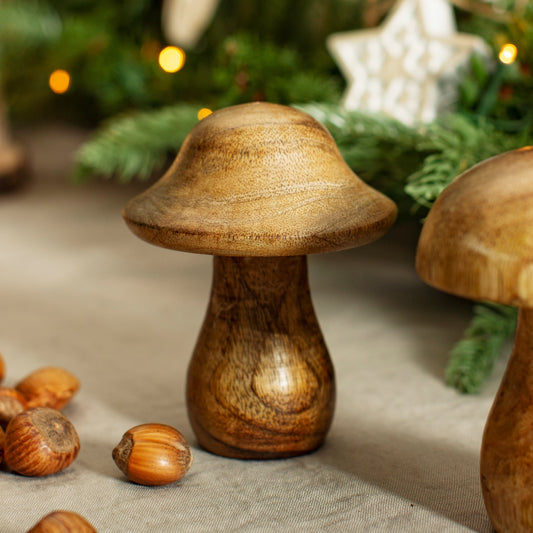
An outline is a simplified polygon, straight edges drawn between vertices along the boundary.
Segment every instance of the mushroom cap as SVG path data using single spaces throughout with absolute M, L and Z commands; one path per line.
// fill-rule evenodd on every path
M 190 132 L 173 164 L 162 178 L 143 193 L 131 200 L 123 210 L 123 216 L 132 231 L 146 241 L 171 249 L 200 253 L 234 256 L 276 256 L 299 255 L 345 249 L 365 244 L 378 238 L 395 222 L 396 206 L 391 200 L 362 182 L 345 163 L 332 137 L 320 123 L 304 112 L 289 107 L 267 103 L 251 103 L 221 109 L 200 121 Z
M 520 149 L 504 153 L 481 162 L 458 177 L 443 191 L 434 204 L 423 226 L 418 245 L 416 266 L 419 276 L 430 285 L 453 294 L 473 299 L 488 300 L 505 304 L 533 307 L 533 147 L 525 147 Z

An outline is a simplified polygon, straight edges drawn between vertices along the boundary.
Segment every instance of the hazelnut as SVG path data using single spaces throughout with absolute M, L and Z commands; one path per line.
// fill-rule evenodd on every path
M 54 511 L 44 517 L 26 533 L 97 533 L 93 527 L 85 518 L 78 514 L 70 511 Z
M 4 387 L 0 387 L 0 426 L 4 428 L 12 418 L 27 408 L 27 402 L 23 395 L 15 389 Z
M 49 408 L 35 408 L 22 412 L 10 420 L 5 432 L 4 459 L 9 469 L 26 476 L 44 476 L 58 472 L 69 466 L 77 456 L 80 446 L 79 437 L 72 423 L 59 411 Z
M 59 410 L 63 408 L 70 400 L 79 388 L 79 380 L 69 372 L 59 367 L 43 367 L 33 372 L 17 384 L 15 388 L 24 395 L 27 401 L 28 408 L 39 407 L 49 407 Z
M 112 456 L 119 469 L 124 473 L 129 480 L 135 483 L 151 486 L 169 484 L 182 478 L 188 470 L 192 462 L 192 456 L 189 446 L 180 432 L 171 426 L 153 423 L 139 425 L 128 430 L 123 436 L 119 444 L 114 448 Z

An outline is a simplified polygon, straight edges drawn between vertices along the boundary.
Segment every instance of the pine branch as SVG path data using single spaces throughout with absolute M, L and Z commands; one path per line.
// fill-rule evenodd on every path
M 474 119 L 460 114 L 452 114 L 440 117 L 431 124 L 409 127 L 384 115 L 345 110 L 337 105 L 321 104 L 310 104 L 296 106 L 313 116 L 327 127 L 332 134 L 348 164 L 366 181 L 389 196 L 399 204 L 400 212 L 407 210 L 411 215 L 420 208 L 429 209 L 441 192 L 455 177 L 475 164 L 497 154 L 523 146 L 532 140 L 527 128 L 520 135 L 503 133 L 487 120 Z
M 126 182 L 135 179 L 146 179 L 161 166 L 169 153 L 176 154 L 188 132 L 197 122 L 196 114 L 199 106 L 181 104 L 154 111 L 138 112 L 109 120 L 77 153 L 74 180 L 85 181 L 93 174 Z M 323 122 L 332 133 L 345 159 L 361 176 L 400 204 L 410 201 L 405 211 L 410 208 L 412 202 L 404 193 L 405 176 L 419 168 L 423 160 L 415 147 L 424 139 L 419 133 L 396 121 L 383 116 L 345 111 L 337 105 L 318 104 L 296 106 Z M 388 157 L 382 157 L 385 151 Z
M 324 74 L 314 69 L 309 70 L 303 67 L 300 54 L 294 49 L 278 46 L 270 42 L 261 40 L 255 35 L 240 32 L 225 39 L 216 55 L 212 76 L 212 92 L 217 95 L 217 107 L 225 107 L 258 99 L 287 105 L 295 101 L 301 102 L 322 101 L 334 102 L 339 99 L 339 81 L 329 73 Z
M 527 139 L 522 136 L 503 134 L 484 121 L 477 124 L 464 116 L 452 115 L 441 118 L 428 126 L 408 127 L 398 121 L 383 115 L 346 110 L 336 104 L 306 104 L 294 106 L 311 115 L 325 125 L 333 136 L 344 158 L 360 177 L 395 200 L 403 213 L 411 213 L 420 207 L 429 208 L 440 193 L 457 175 L 474 164 L 498 153 L 525 145 Z M 162 164 L 169 152 L 176 153 L 188 132 L 196 122 L 197 106 L 182 104 L 154 111 L 140 112 L 110 120 L 78 153 L 75 178 L 87 179 L 91 174 L 117 178 L 123 182 L 136 178 L 146 179 Z
M 455 114 L 441 117 L 427 127 L 426 133 L 424 138 L 417 148 L 431 154 L 426 156 L 420 169 L 408 177 L 406 181 L 405 191 L 414 201 L 416 207 L 424 207 L 429 208 L 444 189 L 455 177 L 475 164 L 500 153 L 523 146 L 529 140 L 523 135 L 511 135 L 503 133 L 495 128 L 489 121 L 481 120 L 476 122 L 463 115 Z
M 512 336 L 516 328 L 517 312 L 515 308 L 489 303 L 485 303 L 474 306 L 474 316 L 462 339 L 452 349 L 449 362 L 445 372 L 446 383 L 461 392 L 470 394 L 477 393 L 492 371 L 495 362 L 500 355 L 503 346 L 507 339 Z
M 120 181 L 126 182 L 136 178 L 143 180 L 148 178 L 163 165 L 169 153 L 176 153 L 190 130 L 198 122 L 197 113 L 199 106 L 179 105 L 153 111 L 143 112 L 127 115 L 111 120 L 90 140 L 76 153 L 76 165 L 73 177 L 75 181 L 85 181 L 94 174 L 107 178 L 115 177 Z
M 22 47 L 37 46 L 48 42 L 58 38 L 62 30 L 62 26 L 60 18 L 56 11 L 49 5 L 41 2 L 29 1 L 25 2 L 17 1 L 0 2 L 0 31 L 1 41 L 3 46 L 16 46 L 18 50 Z

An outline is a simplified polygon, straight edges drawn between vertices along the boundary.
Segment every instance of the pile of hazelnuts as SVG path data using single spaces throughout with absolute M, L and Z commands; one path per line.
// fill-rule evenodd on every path
M 80 447 L 80 440 L 74 425 L 61 411 L 70 401 L 81 386 L 78 378 L 66 370 L 56 366 L 47 366 L 36 370 L 17 383 L 13 388 L 0 385 L 0 464 L 13 472 L 26 476 L 47 476 L 67 468 L 77 457 Z M 112 456 L 119 469 L 134 483 L 151 486 L 168 484 L 179 480 L 187 473 L 192 462 L 191 450 L 183 436 L 177 429 L 164 424 L 150 423 L 136 426 L 127 431 L 112 452 Z M 71 512 L 55 512 L 43 519 L 47 521 L 85 520 Z M 4 360 L 0 353 L 0 384 L 3 380 L 5 371 Z M 82 531 L 96 531 L 88 524 L 90 528 Z

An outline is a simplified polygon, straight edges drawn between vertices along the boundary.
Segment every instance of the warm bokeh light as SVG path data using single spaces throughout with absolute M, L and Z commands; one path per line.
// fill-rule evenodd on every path
M 201 120 L 212 114 L 212 110 L 211 110 L 207 108 L 203 108 L 199 110 L 197 115 L 199 120 Z
M 166 72 L 173 73 L 178 71 L 184 66 L 185 62 L 185 52 L 180 48 L 172 46 L 167 46 L 160 52 L 159 57 L 159 64 L 162 69 Z
M 70 85 L 70 75 L 65 70 L 59 69 L 51 73 L 49 80 L 49 85 L 52 91 L 57 94 L 63 94 L 69 89 Z
M 505 64 L 512 64 L 516 59 L 518 51 L 516 46 L 510 43 L 506 43 L 501 49 L 498 56 L 500 61 Z

